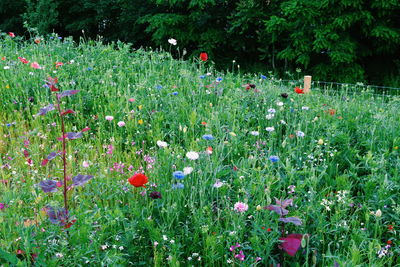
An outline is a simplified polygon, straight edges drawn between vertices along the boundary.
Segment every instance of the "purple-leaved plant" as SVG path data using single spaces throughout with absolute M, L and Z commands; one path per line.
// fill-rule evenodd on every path
M 282 201 L 275 198 L 276 205 L 270 205 L 263 208 L 269 210 L 276 212 L 280 216 L 279 221 L 282 222 L 281 229 L 281 236 L 278 240 L 283 241 L 279 246 L 279 248 L 287 253 L 291 256 L 295 256 L 296 253 L 299 249 L 301 245 L 301 241 L 304 235 L 298 234 L 290 234 L 285 237 L 285 223 L 292 223 L 298 226 L 302 225 L 302 220 L 297 217 L 284 217 L 290 212 L 286 208 L 289 206 L 293 206 L 293 198 L 287 199 Z M 281 260 L 284 260 L 283 256 Z
M 68 205 L 68 198 L 67 191 L 74 186 L 82 186 L 91 179 L 94 177 L 91 175 L 85 175 L 79 174 L 72 178 L 72 185 L 68 186 L 66 151 L 67 140 L 73 140 L 83 137 L 83 133 L 91 129 L 85 128 L 79 132 L 66 132 L 64 117 L 68 114 L 76 114 L 72 109 L 61 110 L 60 98 L 67 97 L 77 94 L 80 90 L 67 90 L 60 93 L 57 87 L 58 79 L 50 77 L 46 81 L 47 88 L 50 88 L 51 92 L 55 93 L 55 104 L 50 104 L 40 109 L 37 116 L 43 116 L 56 109 L 61 123 L 61 137 L 56 139 L 62 142 L 62 151 L 52 152 L 42 161 L 41 165 L 44 166 L 48 164 L 48 162 L 61 155 L 63 164 L 63 183 L 55 180 L 48 180 L 42 181 L 37 185 L 46 193 L 52 193 L 57 192 L 58 187 L 63 187 L 64 208 L 56 208 L 48 205 L 44 208 L 51 222 L 68 228 L 76 221 L 74 220 L 70 220 Z

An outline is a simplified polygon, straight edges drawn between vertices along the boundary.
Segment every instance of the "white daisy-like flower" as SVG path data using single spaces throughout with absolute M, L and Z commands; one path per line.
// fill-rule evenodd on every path
M 199 158 L 199 154 L 198 153 L 193 151 L 190 151 L 186 153 L 186 157 L 190 159 L 191 160 L 197 160 Z
M 192 173 L 193 169 L 192 167 L 184 167 L 183 170 L 184 175 L 190 175 L 188 174 Z
M 276 129 L 273 127 L 266 127 L 266 131 L 271 132 L 272 132 Z
M 269 111 L 267 112 L 272 113 L 276 113 L 276 110 L 272 108 L 271 108 L 267 110 Z
M 251 131 L 250 134 L 254 136 L 259 136 L 259 132 L 257 131 Z
M 309 107 L 305 106 L 304 107 L 303 105 L 302 110 L 309 110 Z
M 277 106 L 283 106 L 285 104 L 282 102 L 277 102 L 277 104 L 276 102 Z
M 160 148 L 164 148 L 168 146 L 167 142 L 159 140 L 156 142 L 157 144 Z
M 170 43 L 172 45 L 176 46 L 177 44 L 177 40 L 172 38 L 170 38 L 169 40 L 168 38 L 168 43 Z

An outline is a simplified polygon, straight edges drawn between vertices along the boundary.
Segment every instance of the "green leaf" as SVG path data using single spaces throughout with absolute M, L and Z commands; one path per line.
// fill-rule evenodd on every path
M 7 252 L 0 248 L 0 258 L 4 259 L 13 265 L 17 265 L 19 261 L 17 257 L 14 255 Z

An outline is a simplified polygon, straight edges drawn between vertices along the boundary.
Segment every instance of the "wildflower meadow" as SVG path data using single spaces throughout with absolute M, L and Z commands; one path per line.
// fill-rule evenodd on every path
M 26 40 L 12 33 L 1 33 L 0 41 L 0 266 L 341 266 L 399 266 L 400 194 L 400 98 L 395 96 L 378 96 L 366 90 L 353 91 L 312 88 L 310 93 L 304 93 L 301 83 L 283 84 L 269 73 L 245 74 L 234 62 L 231 70 L 217 71 L 206 52 L 191 60 L 173 59 L 170 52 L 179 55 L 179 40 L 166 40 L 169 51 L 158 49 L 132 49 L 130 45 L 119 42 L 106 45 L 98 41 L 82 39 L 79 43 L 56 35 L 36 36 Z

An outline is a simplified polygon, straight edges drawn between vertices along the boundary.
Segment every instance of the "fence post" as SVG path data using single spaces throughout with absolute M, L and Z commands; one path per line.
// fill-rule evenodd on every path
M 312 76 L 304 76 L 304 88 L 303 86 L 304 93 L 308 93 L 310 92 L 311 84 Z

